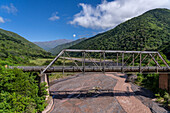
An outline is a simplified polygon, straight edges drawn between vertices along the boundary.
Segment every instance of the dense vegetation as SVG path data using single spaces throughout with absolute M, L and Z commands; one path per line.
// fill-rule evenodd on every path
M 78 39 L 74 41 L 67 43 L 59 45 L 54 48 L 49 50 L 49 52 L 50 52 L 55 55 L 57 54 L 62 50 L 70 47 L 81 42 L 82 41 L 88 39 L 86 38 L 81 38 L 79 39 Z
M 47 52 L 36 45 L 32 43 L 20 36 L 12 32 L 7 31 L 0 29 L 0 113 L 24 113 L 22 112 L 29 113 L 35 113 L 43 111 L 46 105 L 45 100 L 45 96 L 47 93 L 45 89 L 45 84 L 40 84 L 40 86 L 38 82 L 39 80 L 37 73 L 25 73 L 22 71 L 18 69 L 7 69 L 6 70 L 5 65 L 14 65 L 19 64 L 24 65 L 28 63 L 30 59 L 34 59 L 39 57 L 43 58 L 48 57 L 50 57 L 50 53 Z
M 12 63 L 18 64 L 19 63 L 25 63 L 29 61 L 28 59 L 33 58 L 40 57 L 42 58 L 51 56 L 49 55 L 51 54 L 47 52 L 36 45 L 30 42 L 24 38 L 12 32 L 0 29 L 0 59 L 3 60 L 7 60 Z
M 58 45 L 71 42 L 73 40 L 65 39 L 60 39 L 51 41 L 37 42 L 32 42 L 34 43 L 40 47 L 47 51 L 57 46 Z
M 166 9 L 155 9 L 149 11 L 145 13 L 140 16 L 133 18 L 127 21 L 108 31 L 97 35 L 93 37 L 83 41 L 69 48 L 80 49 L 92 49 L 111 50 L 158 50 L 162 50 L 161 47 L 164 47 L 163 51 L 165 55 L 169 55 L 169 50 L 170 49 L 164 46 L 169 46 L 170 44 L 170 10 Z
M 169 106 L 170 108 L 170 96 L 168 92 L 166 90 L 160 89 L 159 88 L 159 74 L 155 74 L 157 73 L 153 74 L 138 74 L 138 78 L 136 82 L 137 84 L 138 85 L 139 85 L 146 88 L 150 90 L 154 93 L 157 98 L 157 100 L 158 102 L 163 104 L 165 108 L 166 107 L 167 107 Z
M 18 69 L 7 69 L 1 66 L 0 67 L 0 112 L 3 113 L 24 113 L 22 112 L 29 113 L 34 113 L 43 111 L 45 106 L 46 106 L 45 101 L 45 96 L 47 93 L 45 89 L 45 84 L 42 84 L 40 85 L 41 89 L 40 91 L 38 85 L 37 74 L 35 73 L 25 73 L 22 71 Z

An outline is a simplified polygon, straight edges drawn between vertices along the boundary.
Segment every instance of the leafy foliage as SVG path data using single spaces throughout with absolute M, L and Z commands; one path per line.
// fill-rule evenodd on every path
M 106 32 L 97 35 L 93 37 L 83 41 L 69 48 L 76 49 L 87 49 L 116 50 L 158 50 L 166 44 L 168 44 L 168 47 L 169 47 L 170 37 L 170 10 L 168 9 L 155 9 L 147 12 L 143 14 L 142 15 L 131 19 Z M 169 48 L 168 51 L 167 52 L 164 48 L 163 51 L 166 55 L 169 55 Z M 163 47 L 166 48 L 168 48 L 167 47 Z
M 25 73 L 22 71 L 18 69 L 6 69 L 2 67 L 0 67 L 0 112 L 4 112 L 11 113 L 15 112 L 20 113 L 22 112 L 31 113 L 41 112 L 44 109 L 45 105 L 45 101 L 46 89 L 44 86 L 46 85 L 42 85 L 41 91 L 39 91 L 38 83 L 37 82 L 35 73 Z

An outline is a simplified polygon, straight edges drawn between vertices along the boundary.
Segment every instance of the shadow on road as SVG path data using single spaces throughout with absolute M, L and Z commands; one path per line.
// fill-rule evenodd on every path
M 91 90 L 85 90 L 69 91 L 50 91 L 51 96 L 55 99 L 59 99 L 74 98 L 78 98 L 76 99 L 85 98 L 95 98 L 100 97 L 115 96 L 143 96 L 148 97 L 148 95 L 146 94 L 142 94 L 144 93 L 139 91 L 131 92 L 128 91 L 124 92 L 122 91 L 109 89 L 95 90 L 89 89 Z

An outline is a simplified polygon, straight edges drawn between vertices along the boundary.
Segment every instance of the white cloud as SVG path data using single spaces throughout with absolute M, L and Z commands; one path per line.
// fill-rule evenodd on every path
M 60 18 L 61 17 L 57 16 L 58 12 L 55 12 L 55 14 L 54 12 L 50 18 L 47 18 L 52 21 L 54 21 L 60 19 Z
M 6 5 L 2 5 L 1 8 L 2 9 L 6 10 L 8 13 L 16 14 L 18 10 L 17 9 L 12 3 L 8 6 Z
M 78 4 L 82 7 L 82 9 L 79 13 L 74 15 L 74 18 L 71 22 L 70 20 L 70 24 L 78 25 L 83 27 L 95 29 L 107 29 L 112 28 L 119 24 L 121 24 L 120 23 L 139 15 L 151 9 L 158 8 L 170 8 L 170 0 L 116 0 L 109 2 L 108 2 L 105 0 L 103 0 L 103 2 L 95 7 L 90 6 L 92 5 L 82 3 Z
M 4 19 L 1 17 L 0 18 L 0 23 L 5 23 Z

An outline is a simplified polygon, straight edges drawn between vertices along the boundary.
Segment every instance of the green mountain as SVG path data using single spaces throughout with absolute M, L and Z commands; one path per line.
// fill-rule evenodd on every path
M 73 40 L 63 39 L 59 39 L 57 40 L 50 41 L 38 42 L 32 42 L 35 44 L 47 51 L 57 46 L 57 45 L 61 45 L 62 44 L 71 42 Z
M 67 43 L 59 45 L 54 48 L 49 50 L 49 52 L 50 52 L 55 55 L 57 54 L 62 50 L 70 47 L 81 42 L 82 41 L 86 40 L 88 38 L 81 38 L 79 39 L 78 39 L 74 41 Z
M 162 52 L 166 55 L 169 60 L 170 58 L 170 42 L 169 42 L 162 44 L 162 45 L 158 50 Z
M 131 19 L 125 22 L 106 32 L 102 33 L 90 38 L 70 47 L 72 49 L 92 49 L 111 50 L 153 50 L 157 51 L 158 50 L 163 50 L 162 47 L 167 48 L 164 44 L 168 44 L 169 46 L 170 38 L 170 10 L 168 9 L 153 9 L 137 17 Z M 163 52 L 167 55 L 169 54 L 169 51 L 164 50 Z
M 50 53 L 47 52 L 31 42 L 22 37 L 15 33 L 1 29 L 0 30 L 0 59 L 3 60 L 10 60 L 11 62 L 13 61 L 17 61 L 13 63 L 22 62 L 27 62 L 29 58 L 43 57 L 47 57 L 50 56 Z

